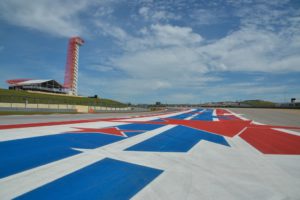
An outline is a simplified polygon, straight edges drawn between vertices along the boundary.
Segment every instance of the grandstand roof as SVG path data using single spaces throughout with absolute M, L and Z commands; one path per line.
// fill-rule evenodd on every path
M 33 85 L 40 84 L 48 82 L 53 82 L 53 84 L 59 87 L 63 87 L 62 85 L 55 80 L 51 79 L 40 79 L 36 80 L 32 80 L 18 81 L 11 80 L 7 81 L 11 86 L 16 86 L 29 85 Z
M 25 85 L 36 84 L 40 84 L 45 82 L 52 81 L 51 79 L 47 79 L 43 80 L 29 80 L 17 83 L 16 85 Z

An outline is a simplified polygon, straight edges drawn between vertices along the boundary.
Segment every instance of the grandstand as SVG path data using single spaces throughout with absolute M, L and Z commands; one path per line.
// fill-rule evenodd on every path
M 12 80 L 13 81 L 8 80 L 7 82 L 9 85 L 9 89 L 12 90 L 22 90 L 39 91 L 55 93 L 61 93 L 65 94 L 66 92 L 64 88 L 61 84 L 54 80 L 49 79 L 47 80 L 22 80 L 18 81 Z

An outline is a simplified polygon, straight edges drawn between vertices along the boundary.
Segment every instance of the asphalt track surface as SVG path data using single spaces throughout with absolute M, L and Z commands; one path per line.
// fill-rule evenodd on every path
M 251 120 L 251 111 L 243 110 L 210 109 L 193 109 L 165 114 L 160 113 L 155 115 L 123 118 L 119 115 L 115 118 L 116 114 L 109 114 L 101 119 L 96 115 L 78 115 L 79 118 L 53 117 L 53 121 L 45 121 L 37 122 L 35 118 L 41 116 L 24 116 L 29 119 L 27 124 L 18 124 L 10 123 L 0 125 L 0 199 L 181 199 L 244 199 L 248 200 L 259 199 L 300 199 L 300 138 L 299 133 L 292 130 L 299 130 L 300 126 L 287 126 L 283 119 L 280 124 L 275 124 L 284 114 L 279 114 L 280 117 L 265 120 L 272 120 L 272 125 L 265 124 L 268 121 L 253 121 L 255 116 Z M 41 120 L 47 120 L 48 116 Z M 257 117 L 262 117 L 260 113 Z
M 117 118 L 135 116 L 147 115 L 160 114 L 166 113 L 172 111 L 174 111 L 174 109 L 172 110 L 163 111 L 147 112 L 139 112 L 117 113 L 106 113 L 84 114 L 60 114 L 38 115 L 14 115 L 0 116 L 0 125 L 9 124 L 22 124 L 27 123 L 46 122 L 64 121 L 73 120 L 86 120 L 91 119 L 112 118 Z
M 262 123 L 267 124 L 278 125 L 295 126 L 299 126 L 300 124 L 300 109 L 272 109 L 252 108 L 230 108 L 231 111 L 238 113 L 247 118 Z

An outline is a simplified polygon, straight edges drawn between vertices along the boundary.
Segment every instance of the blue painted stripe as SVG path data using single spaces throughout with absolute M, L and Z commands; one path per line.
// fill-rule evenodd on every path
M 150 121 L 154 122 L 164 122 L 164 120 L 162 119 L 157 119 L 153 120 Z
M 96 133 L 63 133 L 65 134 L 60 134 L 36 137 L 2 142 L 0 142 L 0 178 L 6 177 L 11 175 L 59 160 L 71 156 L 82 153 L 71 148 L 93 149 L 125 139 L 125 137 Z M 122 125 L 117 127 L 122 130 L 152 130 L 160 127 L 164 125 L 146 124 L 130 124 L 126 125 Z M 130 137 L 134 136 L 143 132 L 143 131 L 137 132 L 126 132 L 126 136 Z
M 126 138 L 123 137 L 108 135 L 93 133 L 68 133 L 64 134 L 60 134 L 38 137 L 15 140 L 3 142 L 0 143 L 0 178 L 1 178 L 36 167 L 59 160 L 79 153 L 81 152 L 71 149 L 74 148 L 85 148 L 90 149 L 99 147 L 121 140 Z
M 187 113 L 183 114 L 182 114 L 174 116 L 168 117 L 170 119 L 184 119 L 191 116 L 193 114 Z
M 174 119 L 184 119 L 190 117 L 196 113 L 201 111 L 204 109 L 197 109 L 197 110 L 190 112 L 182 114 L 177 115 L 170 117 L 167 118 Z
M 232 119 L 228 116 L 217 116 L 218 119 L 226 120 L 230 120 Z
M 121 125 L 117 127 L 121 130 L 145 130 L 147 131 L 159 128 L 163 126 L 164 125 L 154 124 L 128 124 L 124 125 Z
M 191 119 L 194 120 L 198 120 L 209 121 L 213 121 L 213 110 L 211 109 L 206 109 L 205 111 L 193 118 Z
M 147 131 L 153 130 L 161 127 L 165 125 L 151 124 L 128 124 L 124 125 L 121 125 L 117 127 L 121 130 L 140 130 L 139 132 L 129 132 L 131 131 L 127 132 L 125 131 L 125 132 L 128 137 L 132 137 L 139 134 L 144 132 Z
M 143 188 L 163 172 L 162 170 L 147 167 L 117 160 L 106 158 L 89 166 L 68 175 L 34 190 L 19 197 L 16 199 L 94 199 L 128 199 L 132 197 Z
M 205 131 L 201 131 L 183 126 L 177 126 L 162 133 L 142 142 L 130 147 L 125 150 L 130 151 L 144 151 L 167 152 L 186 152 L 188 151 L 201 140 L 204 140 L 219 144 L 221 145 L 230 146 L 227 142 L 224 137 L 206 132 Z

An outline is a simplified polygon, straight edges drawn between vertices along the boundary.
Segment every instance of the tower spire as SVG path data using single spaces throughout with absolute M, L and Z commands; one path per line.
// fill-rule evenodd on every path
M 78 66 L 79 50 L 79 46 L 83 45 L 84 44 L 84 40 L 79 37 L 74 37 L 70 38 L 68 47 L 67 56 L 66 67 L 65 72 L 64 83 L 64 87 L 69 90 L 69 93 L 73 95 L 77 95 L 78 72 Z

